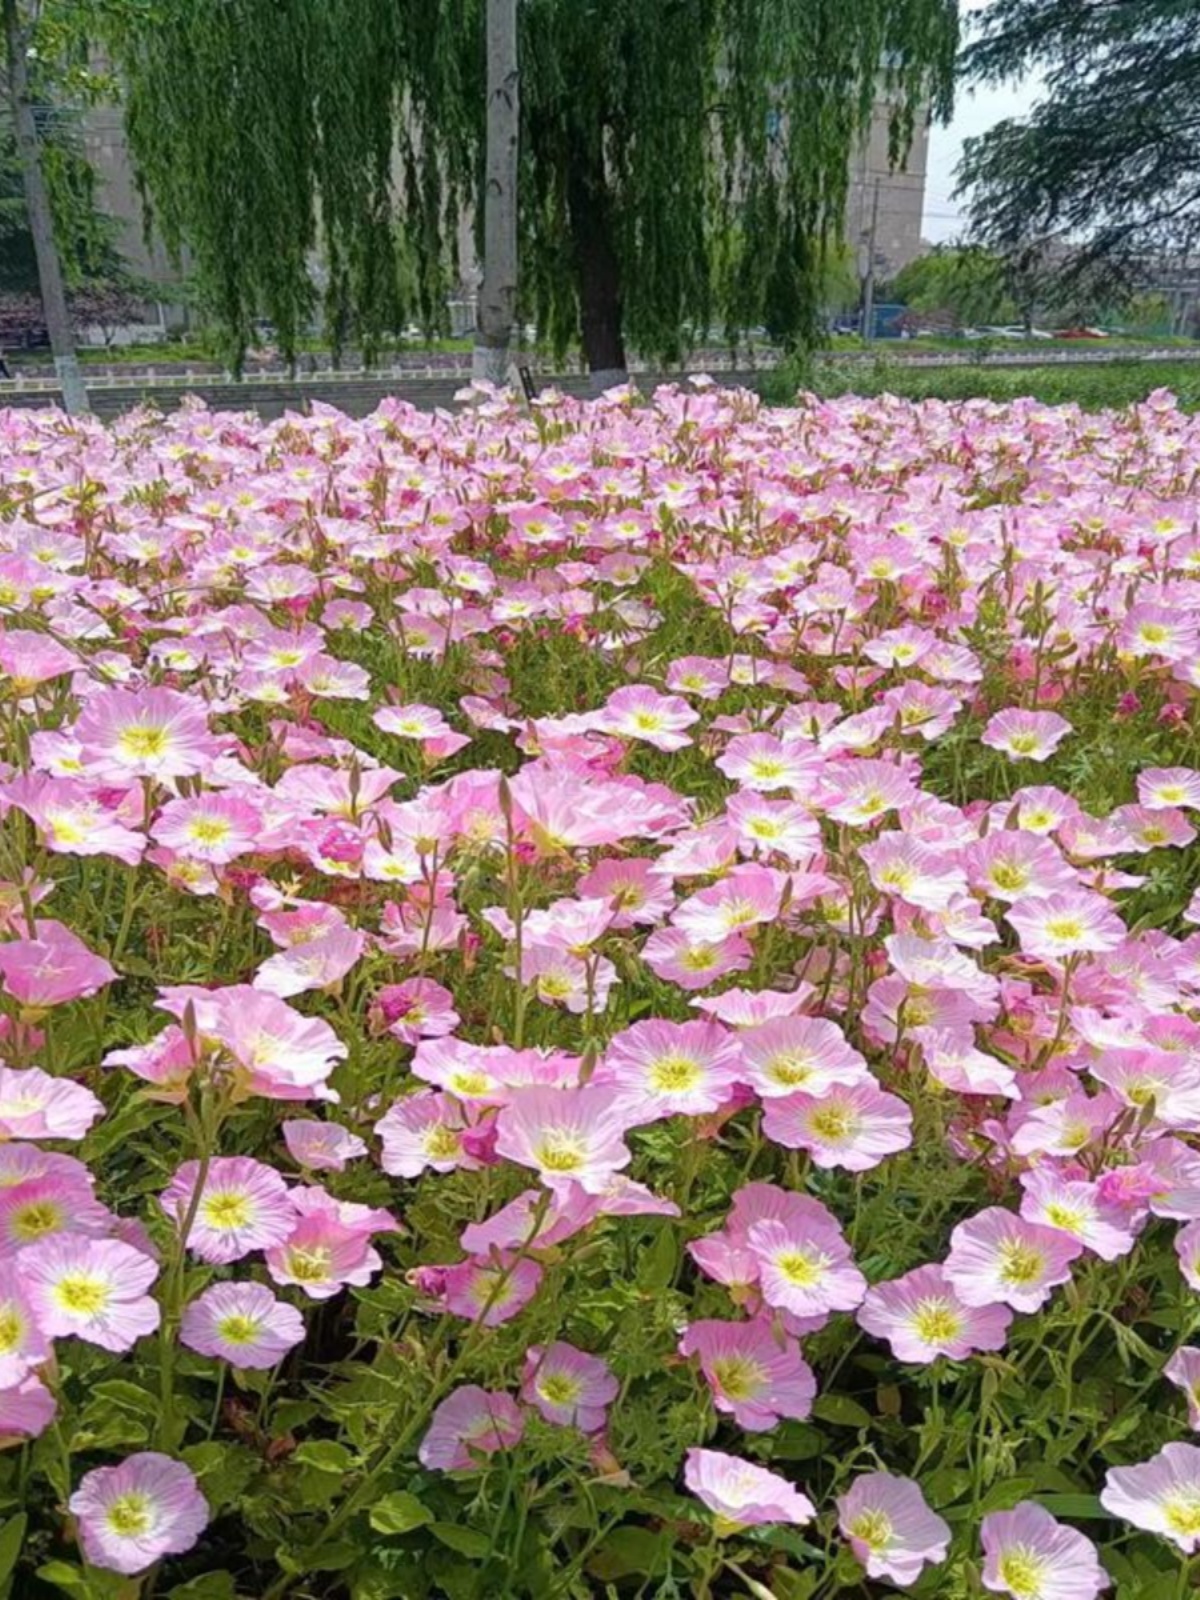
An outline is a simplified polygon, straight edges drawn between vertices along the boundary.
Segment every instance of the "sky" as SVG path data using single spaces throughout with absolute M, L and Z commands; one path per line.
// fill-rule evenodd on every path
M 960 233 L 965 225 L 965 209 L 962 202 L 952 198 L 955 185 L 954 170 L 960 157 L 964 138 L 984 132 L 1003 118 L 1021 116 L 1029 111 L 1039 94 L 1040 80 L 1033 74 L 1022 83 L 957 89 L 955 115 L 948 126 L 935 126 L 930 132 L 923 228 L 923 237 L 933 242 L 943 241 Z M 985 9 L 987 0 L 968 0 L 963 8 L 968 14 Z

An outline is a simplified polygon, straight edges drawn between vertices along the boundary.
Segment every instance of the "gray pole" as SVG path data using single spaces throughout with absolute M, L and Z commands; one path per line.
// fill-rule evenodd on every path
M 864 342 L 870 342 L 874 335 L 875 280 L 875 254 L 880 191 L 880 180 L 877 176 L 874 181 L 870 224 L 867 241 L 867 256 L 864 291 L 862 335 Z
M 479 291 L 473 365 L 473 376 L 502 386 L 507 380 L 510 346 L 516 314 L 518 277 L 517 202 L 520 110 L 517 23 L 518 0 L 487 0 L 487 91 L 483 277 Z

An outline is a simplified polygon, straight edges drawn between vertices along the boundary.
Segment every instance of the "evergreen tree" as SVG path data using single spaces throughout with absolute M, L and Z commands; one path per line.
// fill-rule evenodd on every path
M 1040 68 L 1047 90 L 1026 120 L 1008 119 L 967 144 L 959 175 L 961 188 L 970 192 L 973 234 L 1006 251 L 1045 251 L 1060 240 L 1059 276 L 1069 299 L 1118 287 L 1136 278 L 1147 258 L 1189 254 L 1200 247 L 1200 7 L 1195 0 L 993 0 L 962 63 L 968 76 L 997 83 Z

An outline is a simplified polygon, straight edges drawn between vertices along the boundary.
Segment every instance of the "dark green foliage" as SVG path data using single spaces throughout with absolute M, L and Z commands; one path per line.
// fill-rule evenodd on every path
M 972 221 L 979 238 L 1008 250 L 1058 237 L 1072 244 L 1063 274 L 1068 284 L 1123 282 L 1137 276 L 1148 257 L 1192 252 L 1200 235 L 1200 8 L 1191 0 L 994 0 L 983 19 L 983 35 L 965 52 L 965 71 L 974 78 L 1000 82 L 1038 67 L 1046 78 L 1046 92 L 1026 121 L 1007 120 L 967 144 L 959 177 L 972 196 Z
M 766 322 L 783 338 L 801 343 L 813 329 L 825 246 L 841 233 L 850 153 L 882 82 L 893 100 L 893 152 L 903 154 L 917 115 L 946 109 L 957 38 L 957 0 L 804 0 L 523 0 L 521 12 L 523 309 L 559 350 L 582 338 L 593 365 L 620 364 L 622 334 L 648 355 L 674 357 L 690 331 L 717 321 L 733 331 Z M 223 0 L 153 0 L 121 9 L 109 36 L 127 87 L 131 143 L 157 224 L 172 247 L 189 249 L 206 296 L 239 359 L 258 314 L 269 316 L 289 353 L 315 304 L 308 268 L 318 247 L 328 268 L 327 322 L 334 337 L 352 337 L 369 350 L 410 317 L 435 330 L 454 269 L 456 222 L 472 205 L 481 161 L 484 105 L 483 0 Z

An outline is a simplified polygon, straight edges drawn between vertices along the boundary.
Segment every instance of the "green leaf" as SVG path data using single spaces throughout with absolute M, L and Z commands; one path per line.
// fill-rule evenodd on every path
M 846 1396 L 832 1393 L 818 1396 L 813 1405 L 812 1412 L 813 1416 L 821 1420 L 841 1426 L 857 1428 L 870 1427 L 873 1418 L 862 1405 Z
M 491 1541 L 486 1535 L 476 1530 L 457 1523 L 433 1522 L 429 1523 L 429 1532 L 448 1548 L 473 1560 L 485 1559 L 492 1551 Z
M 233 1577 L 227 1570 L 205 1574 L 172 1588 L 168 1593 L 168 1600 L 237 1600 L 236 1588 Z
M 1111 1515 L 1103 1507 L 1098 1497 L 1080 1493 L 1048 1493 L 1036 1495 L 1037 1502 L 1058 1517 L 1087 1520 L 1091 1519 L 1102 1520 L 1108 1519 Z
M 156 1417 L 159 1409 L 158 1398 L 136 1384 L 120 1379 L 114 1379 L 90 1386 L 88 1393 L 89 1400 L 101 1400 L 138 1415 Z
M 313 1467 L 323 1472 L 339 1474 L 345 1474 L 353 1468 L 356 1458 L 345 1446 L 334 1441 L 317 1440 L 304 1442 L 297 1449 L 292 1458 L 296 1463 Z
M 8 1579 L 14 1569 L 22 1547 L 28 1518 L 22 1512 L 5 1522 L 0 1531 L 0 1582 Z
M 654 1533 L 647 1529 L 635 1526 L 622 1526 L 605 1538 L 588 1563 L 588 1571 L 605 1582 L 612 1582 L 628 1576 L 651 1577 L 661 1574 L 665 1569 L 667 1554 L 667 1541 L 663 1532 Z
M 403 1535 L 434 1520 L 434 1514 L 413 1494 L 403 1491 L 396 1491 L 385 1496 L 373 1506 L 369 1514 L 369 1524 L 375 1531 L 388 1535 Z
M 651 1290 L 663 1290 L 672 1283 L 678 1266 L 678 1243 L 674 1230 L 668 1225 L 660 1228 L 654 1242 L 643 1251 L 638 1265 L 637 1282 L 639 1287 Z
M 1028 1477 L 1006 1479 L 993 1485 L 987 1492 L 980 1503 L 979 1511 L 985 1514 L 993 1511 L 1010 1510 L 1029 1495 L 1035 1486 L 1035 1479 Z

